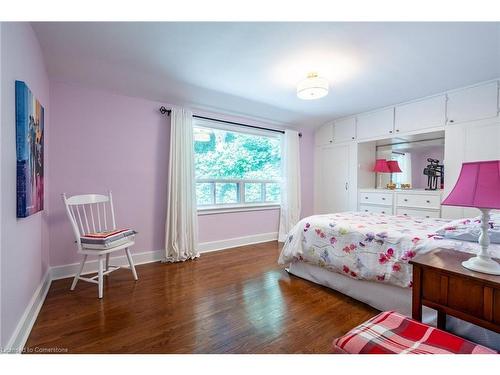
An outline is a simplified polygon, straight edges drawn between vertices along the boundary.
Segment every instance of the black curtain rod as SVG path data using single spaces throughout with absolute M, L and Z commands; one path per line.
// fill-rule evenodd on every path
M 194 118 L 196 118 L 214 121 L 230 124 L 240 126 L 257 129 L 269 131 L 276 132 L 284 134 L 285 132 L 282 130 L 268 128 L 251 125 L 245 124 L 229 121 L 211 118 L 197 115 L 193 115 Z M 170 117 L 171 110 L 166 108 L 162 105 L 159 110 L 161 114 L 165 114 Z M 302 133 L 299 133 L 299 137 L 302 137 Z

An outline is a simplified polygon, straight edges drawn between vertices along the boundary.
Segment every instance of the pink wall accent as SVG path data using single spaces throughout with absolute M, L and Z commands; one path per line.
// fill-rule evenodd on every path
M 3 23 L 1 26 L 1 134 L 0 139 L 1 167 L 1 284 L 1 331 L 0 346 L 5 348 L 38 286 L 42 280 L 48 268 L 49 261 L 47 229 L 47 209 L 49 205 L 47 193 L 45 197 L 46 210 L 23 219 L 16 219 L 16 153 L 15 130 L 15 80 L 24 80 L 45 109 L 45 161 L 48 156 L 48 142 L 47 131 L 51 125 L 49 106 L 49 83 L 39 43 L 29 23 Z M 45 189 L 48 189 L 48 181 L 49 163 L 45 162 Z
M 50 130 L 51 164 L 49 200 L 51 204 L 50 216 L 50 255 L 51 265 L 61 265 L 75 263 L 79 260 L 74 247 L 72 233 L 65 214 L 60 195 L 63 191 L 71 195 L 92 192 L 101 192 L 108 188 L 113 191 L 119 226 L 133 227 L 139 232 L 134 252 L 161 250 L 164 246 L 164 232 L 169 141 L 169 120 L 158 113 L 158 108 L 163 103 L 113 94 L 108 92 L 53 82 L 51 86 L 52 122 Z M 278 232 L 279 209 L 199 216 L 199 242 L 214 241 L 264 233 Z M 306 131 L 301 141 L 303 214 L 312 215 L 312 195 L 313 131 Z M 241 119 L 226 115 L 219 117 L 236 121 Z
M 86 193 L 101 193 L 112 189 L 118 226 L 135 228 L 138 232 L 135 251 L 148 251 L 161 249 L 163 245 L 165 218 L 167 171 L 167 164 L 169 148 L 169 121 L 158 113 L 160 103 L 57 83 L 51 83 L 51 94 L 53 106 L 52 123 L 50 130 L 51 163 L 49 200 L 51 207 L 49 215 L 50 229 L 50 253 L 51 265 L 71 264 L 79 261 L 74 244 L 74 238 L 60 197 L 63 192 L 72 195 Z
M 199 215 L 199 242 L 208 242 L 253 235 L 257 234 L 277 232 L 279 223 L 279 209 L 274 210 L 267 210 L 229 213 L 209 215 Z

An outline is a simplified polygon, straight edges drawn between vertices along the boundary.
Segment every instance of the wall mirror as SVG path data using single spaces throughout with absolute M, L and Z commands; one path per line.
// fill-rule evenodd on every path
M 384 187 L 392 181 L 398 189 L 403 187 L 414 189 L 440 189 L 443 187 L 444 179 L 443 161 L 444 157 L 444 132 L 434 132 L 432 133 L 410 136 L 403 138 L 394 138 L 377 141 L 376 150 L 376 158 L 396 161 L 400 171 L 396 173 L 377 173 L 377 183 L 379 188 Z

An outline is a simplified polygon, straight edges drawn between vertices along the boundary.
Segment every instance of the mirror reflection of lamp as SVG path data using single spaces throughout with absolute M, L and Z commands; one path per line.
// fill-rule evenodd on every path
M 389 169 L 391 174 L 390 176 L 390 180 L 391 186 L 393 183 L 393 173 L 401 173 L 402 171 L 400 168 L 397 160 L 388 160 L 387 163 Z

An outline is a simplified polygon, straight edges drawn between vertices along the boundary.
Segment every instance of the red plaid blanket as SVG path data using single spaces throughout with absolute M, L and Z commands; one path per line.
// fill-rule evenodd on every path
M 333 341 L 333 352 L 345 354 L 497 354 L 497 352 L 454 335 L 411 319 L 396 312 L 383 312 L 353 329 L 343 336 Z

